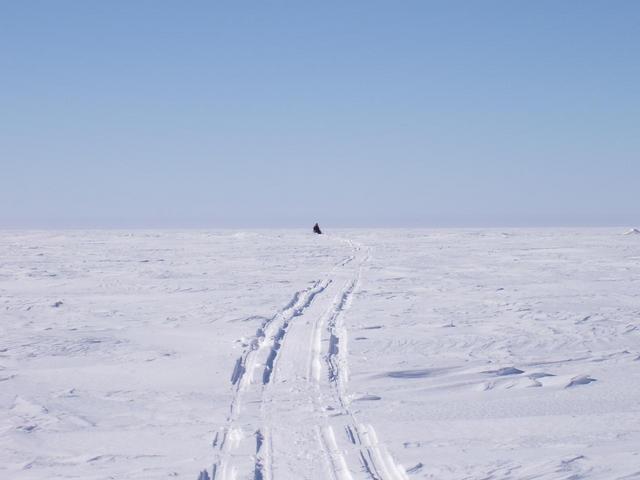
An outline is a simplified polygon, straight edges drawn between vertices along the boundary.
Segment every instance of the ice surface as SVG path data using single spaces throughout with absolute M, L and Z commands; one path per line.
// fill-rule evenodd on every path
M 611 479 L 640 477 L 640 241 L 615 230 L 352 230 L 316 235 L 303 231 L 131 231 L 0 232 L 0 478 L 13 480 L 60 479 L 318 479 Z

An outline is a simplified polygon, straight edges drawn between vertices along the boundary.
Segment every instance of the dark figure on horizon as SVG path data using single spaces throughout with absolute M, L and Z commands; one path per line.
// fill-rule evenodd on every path
M 313 228 L 314 233 L 318 234 L 322 234 L 322 232 L 318 224 L 319 223 L 315 223 L 314 227 Z

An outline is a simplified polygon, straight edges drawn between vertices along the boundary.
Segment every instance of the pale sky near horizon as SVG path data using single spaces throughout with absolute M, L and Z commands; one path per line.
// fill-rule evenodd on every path
M 317 220 L 324 226 L 469 226 L 640 225 L 640 1 L 543 0 L 539 1 L 284 1 L 0 1 L 0 227 L 309 227 Z

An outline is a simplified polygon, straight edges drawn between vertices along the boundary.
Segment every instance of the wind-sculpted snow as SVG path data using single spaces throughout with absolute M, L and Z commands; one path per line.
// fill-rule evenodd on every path
M 611 479 L 640 477 L 640 371 L 635 360 L 640 352 L 640 241 L 622 230 L 549 230 L 384 232 L 377 235 L 352 235 L 353 240 L 372 247 L 372 261 L 363 270 L 360 290 L 349 312 L 350 391 L 382 397 L 379 401 L 357 402 L 358 414 L 375 424 L 375 430 L 411 478 L 445 479 Z
M 615 479 L 640 477 L 640 236 L 609 230 L 352 230 L 318 236 L 303 231 L 193 232 L 3 232 L 0 238 L 0 478 L 23 480 L 85 478 L 222 480 Z

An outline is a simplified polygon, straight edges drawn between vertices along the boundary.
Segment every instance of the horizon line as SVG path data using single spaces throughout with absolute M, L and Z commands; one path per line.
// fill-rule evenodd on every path
M 69 230 L 73 231 L 82 230 L 94 231 L 151 230 L 184 231 L 190 230 L 194 231 L 219 230 L 226 231 L 249 230 L 311 230 L 313 226 L 267 226 L 263 225 L 207 226 L 188 225 L 182 226 L 150 225 L 73 225 L 51 226 L 36 226 L 0 225 L 0 231 L 58 231 Z M 448 229 L 453 230 L 470 229 L 474 230 L 523 229 L 622 229 L 632 230 L 640 227 L 630 224 L 542 224 L 520 225 L 516 224 L 486 225 L 473 224 L 467 225 L 462 224 L 442 225 L 358 225 L 354 226 L 338 225 L 333 227 L 325 223 L 322 230 L 364 230 L 368 229 L 383 230 L 441 230 Z

